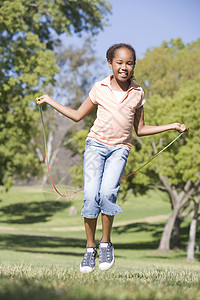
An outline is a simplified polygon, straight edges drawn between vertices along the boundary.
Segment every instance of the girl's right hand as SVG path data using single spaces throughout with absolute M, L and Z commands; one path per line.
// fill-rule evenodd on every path
M 184 124 L 177 123 L 173 123 L 172 125 L 174 130 L 176 130 L 180 132 L 180 133 L 185 132 L 189 130 L 189 127 Z
M 41 105 L 45 103 L 49 104 L 54 100 L 47 95 L 43 95 L 41 96 L 36 98 L 35 100 L 36 104 Z

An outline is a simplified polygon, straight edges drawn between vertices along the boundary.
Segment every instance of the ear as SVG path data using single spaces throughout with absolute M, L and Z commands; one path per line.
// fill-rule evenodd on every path
M 112 69 L 112 65 L 111 61 L 108 61 L 109 68 Z

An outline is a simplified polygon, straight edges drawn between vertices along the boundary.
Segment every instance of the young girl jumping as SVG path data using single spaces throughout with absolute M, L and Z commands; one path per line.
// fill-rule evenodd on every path
M 85 228 L 87 240 L 86 251 L 83 259 L 80 265 L 80 271 L 84 273 L 89 273 L 94 270 L 97 253 L 95 238 L 96 227 L 98 215 L 101 213 L 102 217 L 102 238 L 99 245 L 99 270 L 109 270 L 114 265 L 114 248 L 111 242 L 111 232 L 113 221 L 115 215 L 121 213 L 121 209 L 116 203 L 118 192 L 120 186 L 119 182 L 125 167 L 131 146 L 131 139 L 133 127 L 138 136 L 142 136 L 155 134 L 170 130 L 176 130 L 180 132 L 187 131 L 188 127 L 179 123 L 157 126 L 150 126 L 145 124 L 143 105 L 145 102 L 144 93 L 141 87 L 135 84 L 132 79 L 136 62 L 136 57 L 135 50 L 129 44 L 115 44 L 107 50 L 106 56 L 109 66 L 114 74 L 96 83 L 91 90 L 89 95 L 77 110 L 61 105 L 47 95 L 44 95 L 35 99 L 36 103 L 40 105 L 46 103 L 67 117 L 77 122 L 82 119 L 91 112 L 95 105 L 98 105 L 97 117 L 87 137 L 85 146 L 83 171 L 84 177 L 84 202 L 81 215 L 84 217 Z

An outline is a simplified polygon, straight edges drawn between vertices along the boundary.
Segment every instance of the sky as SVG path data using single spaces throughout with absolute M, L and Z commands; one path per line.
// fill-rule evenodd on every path
M 136 49 L 137 58 L 143 58 L 147 49 L 160 46 L 163 41 L 169 41 L 180 37 L 184 43 L 189 43 L 200 38 L 200 0 L 117 0 L 111 0 L 109 1 L 112 5 L 112 15 L 108 15 L 108 21 L 109 25 L 105 27 L 103 31 L 98 34 L 95 38 L 96 41 L 94 45 L 95 52 L 98 57 L 105 58 L 106 50 L 113 44 L 122 42 L 130 44 Z M 64 43 L 69 44 L 73 44 L 77 46 L 81 46 L 85 37 L 79 38 L 75 36 L 64 39 Z

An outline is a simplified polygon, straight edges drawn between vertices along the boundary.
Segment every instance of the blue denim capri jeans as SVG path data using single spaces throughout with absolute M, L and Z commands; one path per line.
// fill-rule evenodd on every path
M 117 197 L 120 185 L 119 182 L 125 167 L 129 153 L 129 150 L 122 146 L 110 146 L 96 141 L 92 139 L 87 138 L 86 141 L 84 156 L 83 172 L 84 178 L 84 202 L 82 211 L 81 216 L 88 218 L 97 218 L 100 212 L 107 215 L 113 216 L 122 212 L 121 208 L 116 204 Z

